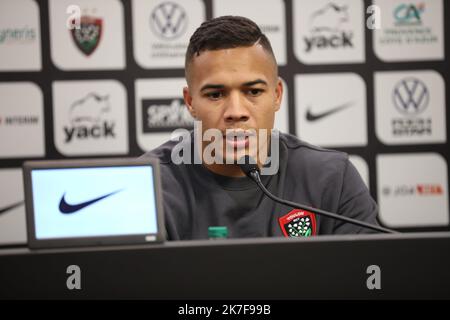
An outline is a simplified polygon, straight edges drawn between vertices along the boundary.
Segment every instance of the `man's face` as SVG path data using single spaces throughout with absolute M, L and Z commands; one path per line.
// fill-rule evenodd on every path
M 260 129 L 266 129 L 268 134 L 273 127 L 275 113 L 280 107 L 282 92 L 282 84 L 277 75 L 274 59 L 265 51 L 261 45 L 257 44 L 252 46 L 201 52 L 199 56 L 194 56 L 189 68 L 188 79 L 188 86 L 183 90 L 185 102 L 192 116 L 197 120 L 202 122 L 202 133 L 209 129 L 219 129 L 223 134 L 223 152 L 222 156 L 225 162 L 226 150 L 234 149 L 233 160 L 238 159 L 246 153 L 256 158 L 255 144 L 249 143 L 255 139 L 248 136 L 253 132 L 259 133 Z M 233 133 L 239 136 L 239 138 L 232 137 Z

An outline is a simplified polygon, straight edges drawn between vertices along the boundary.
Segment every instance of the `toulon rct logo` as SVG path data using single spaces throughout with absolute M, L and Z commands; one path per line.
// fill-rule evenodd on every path
M 285 237 L 307 237 L 311 236 L 316 235 L 316 221 L 315 214 L 304 210 L 295 209 L 291 211 L 287 214 L 279 218 L 279 223 L 282 231 Z
M 309 19 L 309 27 L 311 35 L 310 37 L 304 37 L 305 47 L 305 52 L 310 52 L 314 49 L 340 48 L 353 47 L 353 32 L 344 29 L 349 21 L 348 6 L 342 6 L 329 2 L 327 5 L 312 13 Z
M 69 117 L 70 125 L 64 127 L 65 138 L 64 143 L 70 143 L 75 139 L 84 140 L 88 139 L 115 138 L 115 122 L 106 120 L 105 117 L 111 110 L 109 99 L 109 95 L 103 96 L 97 93 L 89 93 L 84 97 L 76 101 L 70 106 Z
M 424 82 L 414 77 L 407 77 L 398 82 L 395 86 L 392 93 L 392 98 L 394 106 L 403 117 L 399 118 L 397 117 L 392 119 L 392 133 L 396 136 L 414 136 L 432 135 L 432 121 L 431 117 L 420 117 L 420 115 L 428 106 L 430 98 L 430 94 L 428 89 Z
M 73 39 L 76 45 L 80 50 L 83 53 L 87 56 L 90 56 L 95 50 L 98 46 L 102 35 L 103 23 L 103 19 L 91 16 L 81 16 L 80 21 L 79 28 L 73 28 L 70 30 Z
M 143 130 L 145 133 L 160 132 L 169 132 L 179 128 L 192 129 L 194 126 L 194 120 L 190 114 L 182 99 L 178 98 L 171 99 L 142 99 L 142 110 L 143 114 L 142 118 L 143 122 Z
M 179 4 L 172 2 L 164 2 L 159 5 L 152 11 L 150 19 L 150 25 L 154 33 L 161 38 L 165 40 L 171 40 L 177 38 L 183 34 L 186 30 L 188 23 L 187 14 L 185 10 Z

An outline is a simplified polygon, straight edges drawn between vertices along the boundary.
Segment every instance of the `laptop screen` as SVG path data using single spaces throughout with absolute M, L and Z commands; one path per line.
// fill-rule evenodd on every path
M 96 165 L 86 160 L 83 165 L 65 163 L 66 167 L 53 167 L 48 161 L 46 166 L 39 165 L 29 168 L 31 199 L 31 203 L 26 209 L 30 211 L 28 224 L 34 244 L 42 242 L 49 244 L 65 244 L 56 240 L 78 239 L 78 244 L 122 243 L 120 240 L 133 239 L 143 242 L 156 241 L 156 236 L 159 232 L 158 209 L 157 183 L 155 183 L 155 170 L 153 165 L 135 164 L 110 164 Z

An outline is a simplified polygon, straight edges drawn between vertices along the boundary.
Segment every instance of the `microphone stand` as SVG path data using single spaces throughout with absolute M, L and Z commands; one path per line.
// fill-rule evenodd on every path
M 385 233 L 397 234 L 400 232 L 386 228 L 368 223 L 347 217 L 326 211 L 299 204 L 294 202 L 282 199 L 274 195 L 269 191 L 265 187 L 260 178 L 258 170 L 256 168 L 247 173 L 244 171 L 259 187 L 263 192 L 266 195 L 271 199 L 282 204 L 295 208 L 297 208 L 319 214 L 324 216 L 343 221 L 363 227 L 380 232 Z

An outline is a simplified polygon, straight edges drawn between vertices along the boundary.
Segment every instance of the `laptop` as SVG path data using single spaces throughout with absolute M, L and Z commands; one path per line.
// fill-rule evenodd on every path
M 163 218 L 162 199 L 159 164 L 157 159 L 143 159 L 118 158 L 114 159 L 55 160 L 45 161 L 26 161 L 23 166 L 28 243 L 30 248 L 43 248 L 150 243 L 164 242 L 165 237 Z

